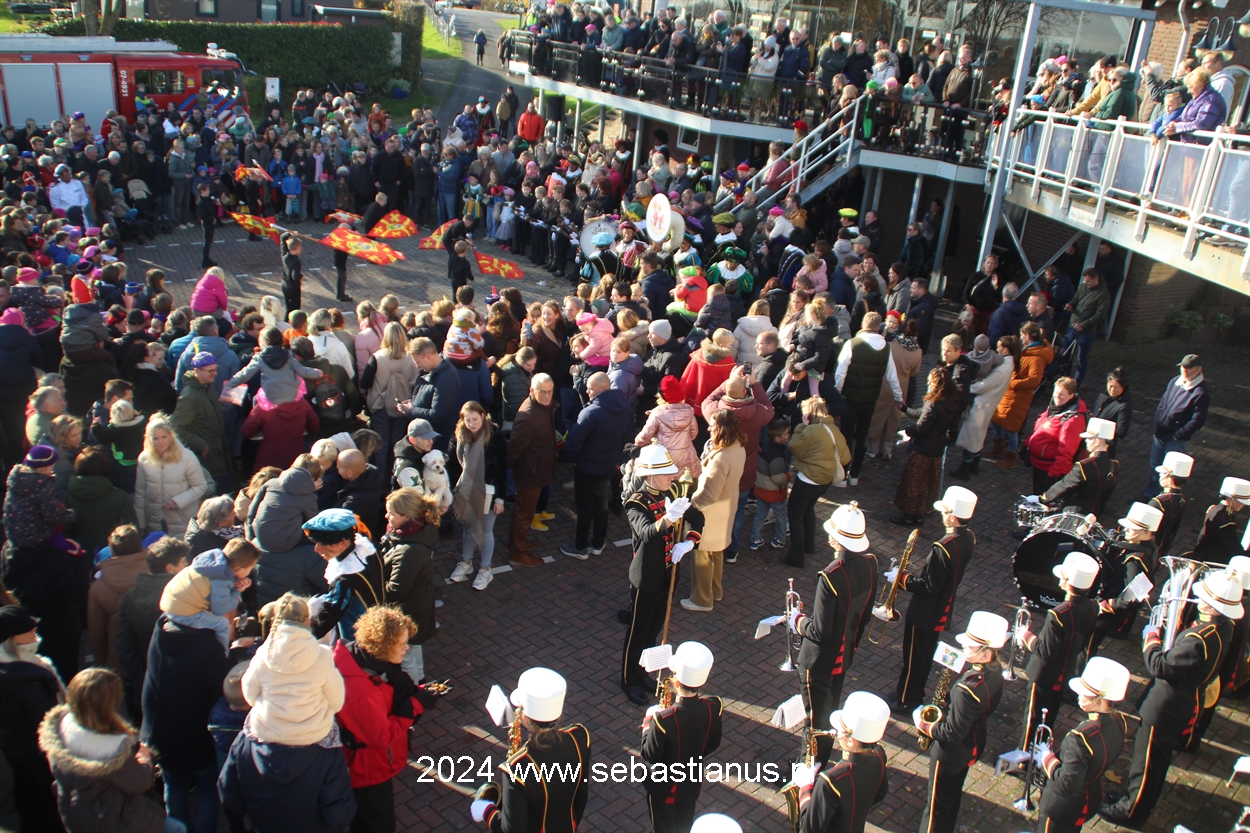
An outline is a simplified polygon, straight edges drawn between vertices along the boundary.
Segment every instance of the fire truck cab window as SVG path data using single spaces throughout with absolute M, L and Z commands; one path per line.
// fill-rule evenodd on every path
M 226 68 L 212 68 L 202 70 L 202 89 L 209 90 L 220 88 L 228 94 L 236 87 L 236 78 L 233 70 Z
M 135 70 L 134 77 L 136 85 L 143 85 L 148 95 L 157 94 L 163 95 L 172 94 L 179 94 L 185 91 L 182 71 L 152 70 Z

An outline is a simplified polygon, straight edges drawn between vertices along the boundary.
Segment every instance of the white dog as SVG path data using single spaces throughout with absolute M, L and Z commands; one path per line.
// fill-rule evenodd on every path
M 438 496 L 443 510 L 449 508 L 453 501 L 453 495 L 449 485 L 449 478 L 445 465 L 445 455 L 437 450 L 432 450 L 421 457 L 424 465 L 423 477 L 425 494 Z

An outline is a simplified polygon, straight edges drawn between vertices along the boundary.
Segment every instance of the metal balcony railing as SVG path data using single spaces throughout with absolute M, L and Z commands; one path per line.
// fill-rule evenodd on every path
M 1221 131 L 1189 133 L 1193 141 L 1152 140 L 1148 124 L 1119 120 L 1114 122 L 1076 118 L 1058 113 L 1022 111 L 1015 130 L 998 129 L 991 139 L 991 165 L 996 168 L 1005 162 L 1012 177 L 1007 187 L 1029 186 L 1031 200 L 1038 203 L 1043 189 L 1060 197 L 1060 209 L 1069 213 L 1082 212 L 1081 225 L 1100 227 L 1109 208 L 1133 220 L 1136 241 L 1144 241 L 1148 223 L 1166 225 L 1184 234 L 1183 255 L 1192 257 L 1199 240 L 1246 249 L 1240 274 L 1250 280 L 1250 137 Z

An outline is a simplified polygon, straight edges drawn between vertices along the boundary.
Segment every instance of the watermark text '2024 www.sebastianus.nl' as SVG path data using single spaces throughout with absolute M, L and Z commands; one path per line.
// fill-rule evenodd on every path
M 776 763 L 706 762 L 701 756 L 678 763 L 648 763 L 638 758 L 616 763 L 596 762 L 590 763 L 584 776 L 581 764 L 563 763 L 537 763 L 527 760 L 510 764 L 505 761 L 497 767 L 509 778 L 522 783 L 536 777 L 544 783 L 558 782 L 571 783 L 586 779 L 593 783 L 756 783 L 779 784 L 783 780 L 780 767 Z M 492 780 L 495 771 L 491 755 L 479 760 L 470 756 L 442 756 L 436 759 L 424 754 L 411 763 L 420 771 L 418 781 L 472 784 L 481 780 Z

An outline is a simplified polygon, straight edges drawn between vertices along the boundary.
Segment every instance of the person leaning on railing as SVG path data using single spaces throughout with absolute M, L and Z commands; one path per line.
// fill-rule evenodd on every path
M 1210 84 L 1211 76 L 1207 70 L 1201 67 L 1191 71 L 1185 78 L 1185 84 L 1192 98 L 1182 111 L 1180 118 L 1164 127 L 1164 133 L 1170 138 L 1186 142 L 1207 143 L 1195 135 L 1199 131 L 1212 131 L 1224 122 L 1227 112 L 1225 100 Z

